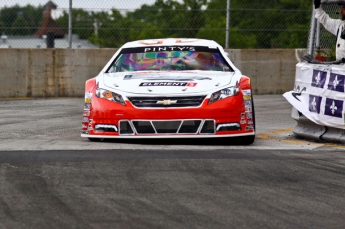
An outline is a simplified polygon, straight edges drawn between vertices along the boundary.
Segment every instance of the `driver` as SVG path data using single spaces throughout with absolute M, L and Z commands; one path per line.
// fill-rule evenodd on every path
M 210 69 L 214 66 L 215 62 L 213 55 L 211 53 L 199 52 L 195 59 L 198 63 L 201 70 L 212 70 Z
M 344 58 L 345 58 L 345 6 L 345 2 L 337 4 L 340 6 L 340 19 L 334 19 L 330 18 L 328 14 L 321 8 L 321 0 L 314 0 L 315 12 L 315 17 L 324 27 L 327 30 L 333 34 L 337 36 L 336 47 L 336 59 L 338 60 Z

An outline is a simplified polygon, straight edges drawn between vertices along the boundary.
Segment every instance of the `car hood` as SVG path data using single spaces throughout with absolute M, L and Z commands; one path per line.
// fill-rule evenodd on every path
M 216 72 L 192 71 L 190 72 L 130 72 L 122 73 L 124 72 L 112 73 L 103 73 L 97 77 L 101 88 L 103 84 L 106 88 L 129 93 L 140 94 L 148 93 L 159 94 L 175 94 L 193 93 L 204 92 L 219 88 L 223 88 L 227 86 L 235 86 L 240 79 L 242 75 L 235 72 Z

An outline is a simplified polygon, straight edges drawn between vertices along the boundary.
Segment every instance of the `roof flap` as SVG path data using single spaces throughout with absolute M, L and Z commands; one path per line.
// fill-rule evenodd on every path
M 325 5 L 329 4 L 332 4 L 345 3 L 345 0 L 321 0 L 321 4 L 327 4 Z

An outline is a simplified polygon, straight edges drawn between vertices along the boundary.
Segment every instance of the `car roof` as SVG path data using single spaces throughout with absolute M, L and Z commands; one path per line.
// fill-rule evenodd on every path
M 187 45 L 200 46 L 213 47 L 211 48 L 221 47 L 218 43 L 212 40 L 203 39 L 191 38 L 162 38 L 160 39 L 154 39 L 138 40 L 125 43 L 121 48 L 145 47 L 156 46 L 170 46 L 174 45 L 176 46 L 180 45 L 183 46 Z

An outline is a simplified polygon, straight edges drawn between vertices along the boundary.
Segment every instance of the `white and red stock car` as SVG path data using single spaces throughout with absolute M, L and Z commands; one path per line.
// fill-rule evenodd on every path
M 236 137 L 236 142 L 243 144 L 253 144 L 255 137 L 255 120 L 253 99 L 250 78 L 243 75 L 233 64 L 222 47 L 216 41 L 201 39 L 182 39 L 169 38 L 165 39 L 141 40 L 126 43 L 119 49 L 96 77 L 86 81 L 85 92 L 85 100 L 81 136 L 93 141 L 110 138 L 221 138 Z

